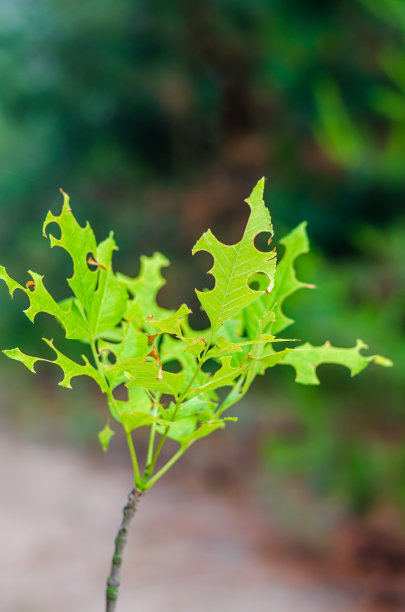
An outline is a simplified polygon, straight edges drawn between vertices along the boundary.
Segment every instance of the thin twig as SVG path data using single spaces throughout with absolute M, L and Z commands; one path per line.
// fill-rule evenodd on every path
M 107 579 L 106 600 L 106 612 L 114 612 L 116 607 L 120 583 L 120 572 L 122 561 L 123 550 L 127 541 L 127 536 L 130 523 L 136 511 L 137 505 L 142 495 L 140 491 L 133 489 L 128 497 L 128 501 L 123 510 L 123 518 L 115 541 L 115 545 L 110 574 Z

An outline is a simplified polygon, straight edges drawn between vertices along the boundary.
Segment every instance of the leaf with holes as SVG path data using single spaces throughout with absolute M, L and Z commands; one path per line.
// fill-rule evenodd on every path
M 197 242 L 192 252 L 207 251 L 213 258 L 212 274 L 215 281 L 214 289 L 196 294 L 211 323 L 207 329 L 195 331 L 189 321 L 190 310 L 184 303 L 175 311 L 158 304 L 159 292 L 165 283 L 162 271 L 169 261 L 158 252 L 151 257 L 141 257 L 140 273 L 134 278 L 113 272 L 112 257 L 117 247 L 112 233 L 98 244 L 89 223 L 80 226 L 71 209 L 68 196 L 64 194 L 62 209 L 59 215 L 48 212 L 43 228 L 44 234 L 49 234 L 51 247 L 60 246 L 70 255 L 74 272 L 67 280 L 72 294 L 58 302 L 53 298 L 40 274 L 30 271 L 26 287 L 11 278 L 4 267 L 0 267 L 0 278 L 6 283 L 11 297 L 17 289 L 27 294 L 30 303 L 24 314 L 33 322 L 39 312 L 49 314 L 65 329 L 66 340 L 79 340 L 84 344 L 82 362 L 78 363 L 54 347 L 53 341 L 46 341 L 56 355 L 55 359 L 31 356 L 16 348 L 4 351 L 9 358 L 20 361 L 32 372 L 39 361 L 56 364 L 64 371 L 60 386 L 69 387 L 74 376 L 86 376 L 95 381 L 106 396 L 109 413 L 98 434 L 103 450 L 107 449 L 114 431 L 111 425 L 111 415 L 124 429 L 134 470 L 134 485 L 140 491 L 150 488 L 184 452 L 194 442 L 225 426 L 227 420 L 221 415 L 245 395 L 255 378 L 276 365 L 289 365 L 295 369 L 297 383 L 318 384 L 317 367 L 323 363 L 342 363 L 355 375 L 372 362 L 384 366 L 392 365 L 390 361 L 380 356 L 366 356 L 360 351 L 366 346 L 359 341 L 355 347 L 348 349 L 333 347 L 328 343 L 318 347 L 308 344 L 275 350 L 284 339 L 277 334 L 292 322 L 284 313 L 284 301 L 298 289 L 308 285 L 296 279 L 295 266 L 296 258 L 309 250 L 305 224 L 300 225 L 280 241 L 285 253 L 276 268 L 276 251 L 265 252 L 256 248 L 257 238 L 261 233 L 273 234 L 270 215 L 263 200 L 264 178 L 246 201 L 251 211 L 242 239 L 234 245 L 223 244 L 208 230 Z M 140 470 L 132 436 L 140 428 L 149 429 L 149 439 L 144 471 Z M 179 448 L 163 467 L 156 467 L 167 437 L 177 443 Z M 55 226 L 59 227 L 60 237 L 55 236 Z
M 106 389 L 106 384 L 99 372 L 90 364 L 87 358 L 83 356 L 84 364 L 79 364 L 75 362 L 56 349 L 52 340 L 42 339 L 50 346 L 57 356 L 55 360 L 50 360 L 45 358 L 29 356 L 25 354 L 18 348 L 2 351 L 6 356 L 14 360 L 19 361 L 25 365 L 29 370 L 35 373 L 34 366 L 36 362 L 45 362 L 57 365 L 62 369 L 64 376 L 62 380 L 58 383 L 61 387 L 71 388 L 71 378 L 78 376 L 88 376 L 95 380 L 104 392 Z
M 211 330 L 213 334 L 227 320 L 260 297 L 265 291 L 255 291 L 249 287 L 248 282 L 251 276 L 259 272 L 265 273 L 268 282 L 266 291 L 270 292 L 273 286 L 276 264 L 276 256 L 274 251 L 269 253 L 260 251 L 256 248 L 254 241 L 257 235 L 263 232 L 273 233 L 270 214 L 263 201 L 264 178 L 257 185 L 250 196 L 246 201 L 251 210 L 250 216 L 242 240 L 234 245 L 226 245 L 222 243 L 208 230 L 197 242 L 192 252 L 206 251 L 214 257 L 214 264 L 209 273 L 215 277 L 215 288 L 207 292 L 196 291 L 199 300 L 208 316 L 211 323 Z
M 356 345 L 351 348 L 338 348 L 333 346 L 328 342 L 321 346 L 312 346 L 309 342 L 288 353 L 281 363 L 292 366 L 296 372 L 296 381 L 303 384 L 314 385 L 320 384 L 316 371 L 317 367 L 322 364 L 330 363 L 344 366 L 350 370 L 352 376 L 356 375 L 365 368 L 369 363 L 373 362 L 384 367 L 389 367 L 393 365 L 391 361 L 378 355 L 365 356 L 359 351 L 368 347 L 361 340 L 357 340 Z

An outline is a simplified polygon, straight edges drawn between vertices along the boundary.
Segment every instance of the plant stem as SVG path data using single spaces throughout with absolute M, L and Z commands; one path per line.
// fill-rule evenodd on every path
M 127 541 L 127 534 L 131 520 L 135 514 L 138 503 L 142 494 L 143 493 L 133 488 L 128 497 L 128 501 L 123 510 L 123 518 L 119 528 L 117 536 L 115 540 L 115 544 L 110 573 L 107 580 L 106 597 L 106 612 L 114 612 L 116 607 L 120 583 L 120 572 L 122 561 L 122 556 L 125 545 Z
M 152 423 L 150 433 L 148 447 L 147 455 L 146 466 L 147 467 L 151 464 L 153 456 L 154 447 L 156 434 L 156 423 Z M 157 415 L 157 401 L 159 401 L 155 398 L 153 407 L 153 411 L 152 413 L 154 417 Z
M 115 400 L 111 386 L 106 376 L 104 368 L 99 359 L 96 346 L 95 340 L 92 338 L 90 341 L 91 348 L 96 367 L 99 372 L 105 380 L 107 387 L 106 395 L 110 401 L 114 406 L 117 413 L 119 412 L 117 408 L 116 400 Z M 127 440 L 132 462 L 134 471 L 134 477 L 135 487 L 139 486 L 141 481 L 138 463 L 134 446 L 130 432 L 125 431 Z
M 204 362 L 205 357 L 209 349 L 214 334 L 213 330 L 210 335 L 205 348 L 194 373 L 191 379 L 184 390 L 176 401 L 176 406 L 171 420 L 174 420 L 178 412 L 181 403 L 187 394 L 199 372 Z M 142 479 L 142 484 L 145 484 L 147 480 L 152 473 L 161 450 L 167 438 L 170 428 L 168 425 L 163 433 L 156 450 L 150 462 L 148 449 L 148 455 L 147 466 Z M 154 482 L 158 479 L 156 477 L 159 473 L 159 479 L 163 474 L 161 469 L 149 482 Z M 183 453 L 178 452 L 174 457 L 179 458 Z M 168 466 L 172 465 L 172 463 Z
M 152 473 L 159 455 L 167 436 L 169 429 L 167 426 L 164 432 L 161 437 L 151 462 L 146 467 L 141 483 L 143 486 L 147 481 L 147 480 Z
M 181 447 L 167 462 L 144 486 L 145 491 L 146 490 L 152 487 L 158 479 L 160 479 L 170 468 L 185 452 L 187 450 L 188 446 L 186 447 Z
M 138 463 L 134 446 L 132 438 L 131 433 L 125 429 L 125 432 L 129 449 L 134 470 L 135 487 L 141 486 L 140 485 L 141 481 Z

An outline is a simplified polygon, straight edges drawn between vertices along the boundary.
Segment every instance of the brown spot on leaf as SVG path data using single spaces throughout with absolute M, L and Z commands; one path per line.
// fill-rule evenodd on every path
M 104 270 L 108 270 L 107 266 L 106 266 L 95 260 L 95 259 L 91 254 L 87 259 L 87 263 L 94 266 L 103 268 Z
M 156 346 L 153 346 L 152 351 L 147 355 L 155 359 L 159 367 L 159 371 L 157 376 L 157 380 L 162 380 L 163 378 L 163 370 L 161 360 L 158 352 Z

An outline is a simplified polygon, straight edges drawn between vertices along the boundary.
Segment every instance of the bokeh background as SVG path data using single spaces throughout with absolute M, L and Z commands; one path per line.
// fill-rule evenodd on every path
M 162 251 L 172 260 L 160 301 L 169 308 L 186 301 L 196 312 L 194 324 L 200 323 L 193 288 L 203 283 L 208 260 L 190 253 L 194 242 L 208 226 L 226 243 L 238 239 L 247 213 L 241 203 L 261 176 L 268 177 L 266 194 L 278 238 L 305 218 L 313 251 L 298 262 L 300 278 L 318 285 L 316 292 L 301 292 L 287 302 L 286 311 L 298 321 L 288 332 L 316 344 L 328 339 L 345 347 L 362 337 L 374 353 L 381 353 L 396 362 L 391 370 L 372 367 L 353 380 L 339 367 L 320 367 L 321 388 L 305 388 L 294 385 L 292 369 L 274 369 L 238 409 L 239 423 L 203 442 L 172 478 L 173 486 L 186 488 L 188 470 L 193 470 L 205 485 L 233 501 L 234 489 L 247 487 L 249 495 L 293 550 L 299 567 L 321 558 L 339 573 L 342 588 L 358 584 L 368 603 L 384 609 L 404 609 L 405 542 L 404 537 L 405 495 L 405 343 L 405 247 L 405 4 L 400 0 L 343 0 L 320 3 L 309 0 L 172 0 L 85 0 L 66 3 L 59 0 L 2 0 L 0 11 L 0 254 L 11 275 L 24 281 L 27 268 L 44 274 L 56 297 L 64 297 L 69 265 L 63 254 L 51 251 L 40 230 L 48 208 L 55 212 L 61 207 L 60 186 L 69 193 L 79 221 L 90 220 L 99 240 L 112 228 L 120 248 L 115 267 L 133 276 L 139 268 L 139 255 Z M 22 447 L 26 444 L 63 445 L 67 453 L 89 452 L 100 461 L 96 432 L 104 425 L 104 409 L 94 388 L 78 380 L 72 392 L 57 389 L 53 371 L 39 365 L 37 378 L 1 356 L 0 371 L 2 436 Z M 26 303 L 20 295 L 10 302 L 5 286 L 0 288 L 0 347 L 41 351 L 39 337 L 50 334 L 50 319 L 39 315 L 35 329 L 21 312 Z M 122 457 L 118 436 L 111 448 L 112 457 Z

